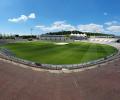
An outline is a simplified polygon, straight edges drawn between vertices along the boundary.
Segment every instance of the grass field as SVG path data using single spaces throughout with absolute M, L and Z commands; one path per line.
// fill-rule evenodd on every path
M 76 64 L 90 61 L 102 58 L 111 54 L 117 52 L 117 49 L 108 45 L 98 44 L 89 43 L 85 42 L 78 42 L 70 43 L 66 45 L 55 45 L 54 43 L 42 42 L 22 42 L 20 43 L 16 43 L 8 44 L 2 47 L 4 47 L 9 49 L 14 53 L 15 53 L 17 57 L 28 60 L 41 63 L 52 64 Z

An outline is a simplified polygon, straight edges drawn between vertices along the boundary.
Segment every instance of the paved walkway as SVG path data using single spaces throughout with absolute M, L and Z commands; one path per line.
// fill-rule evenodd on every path
M 115 61 L 114 61 L 100 67 L 80 72 L 72 73 L 52 73 L 41 71 L 36 71 L 29 68 L 23 68 L 17 65 L 11 64 L 0 60 L 0 100 L 120 100 L 120 59 Z

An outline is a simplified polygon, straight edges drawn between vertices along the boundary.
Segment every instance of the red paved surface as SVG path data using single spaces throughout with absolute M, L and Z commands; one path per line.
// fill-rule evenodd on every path
M 65 74 L 66 73 L 57 74 L 53 73 L 45 72 L 34 71 L 30 69 L 25 69 L 18 66 L 6 63 L 2 61 L 0 61 L 0 100 L 120 100 L 120 60 L 109 64 L 105 65 L 102 67 L 97 68 L 81 72 Z

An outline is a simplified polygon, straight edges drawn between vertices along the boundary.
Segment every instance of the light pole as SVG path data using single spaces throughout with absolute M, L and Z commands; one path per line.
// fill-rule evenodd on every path
M 31 33 L 31 37 L 32 35 L 32 33 L 34 29 L 32 28 L 30 29 Z

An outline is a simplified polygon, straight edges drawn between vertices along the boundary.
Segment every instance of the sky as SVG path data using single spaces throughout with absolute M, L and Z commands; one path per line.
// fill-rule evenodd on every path
M 1 22 L 0 29 L 0 33 L 15 34 L 29 34 L 31 33 L 31 29 L 33 29 L 32 33 L 35 34 L 40 34 L 48 32 L 61 31 L 63 30 L 68 31 L 76 30 L 86 32 L 99 32 L 120 35 L 120 15 L 119 11 L 120 7 L 120 0 L 0 0 L 0 24 Z

